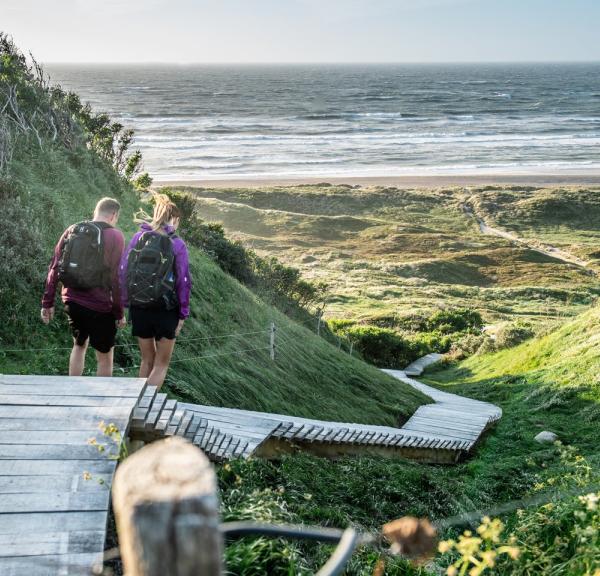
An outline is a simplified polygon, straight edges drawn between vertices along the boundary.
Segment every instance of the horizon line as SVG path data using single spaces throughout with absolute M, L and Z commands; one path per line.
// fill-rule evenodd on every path
M 274 66 L 297 65 L 327 66 L 380 65 L 491 65 L 572 64 L 600 64 L 600 59 L 588 60 L 489 60 L 475 61 L 471 60 L 437 61 L 306 61 L 202 61 L 162 61 L 158 60 L 136 61 L 42 61 L 42 65 L 102 65 L 121 66 L 136 65 L 159 66 L 173 65 L 180 66 Z

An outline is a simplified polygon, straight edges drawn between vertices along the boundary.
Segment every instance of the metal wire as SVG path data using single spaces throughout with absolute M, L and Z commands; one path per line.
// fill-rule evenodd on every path
M 359 534 L 354 528 L 349 527 L 345 530 L 327 528 L 290 525 L 272 525 L 249 522 L 230 522 L 221 524 L 220 529 L 225 538 L 230 539 L 243 537 L 249 535 L 256 535 L 272 537 L 283 537 L 334 543 L 338 543 L 337 548 L 328 560 L 316 574 L 318 576 L 335 576 L 341 573 L 354 551 L 357 547 L 376 543 L 379 539 L 376 535 L 366 534 Z
M 261 334 L 268 334 L 269 330 L 259 330 L 261 331 L 256 331 L 236 333 L 189 338 L 178 338 L 177 343 L 205 340 L 220 339 L 238 336 Z M 10 349 L 0 349 L 0 353 L 13 353 L 24 352 L 47 351 L 52 351 L 71 350 L 72 346 L 68 347 L 36 348 Z M 131 347 L 137 347 L 137 343 L 126 343 L 122 344 L 115 344 L 114 348 Z

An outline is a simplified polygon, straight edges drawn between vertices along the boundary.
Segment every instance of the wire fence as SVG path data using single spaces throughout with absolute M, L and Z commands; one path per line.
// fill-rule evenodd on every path
M 176 339 L 178 345 L 175 349 L 175 355 L 186 349 L 185 344 L 192 343 L 222 341 L 230 339 L 261 335 L 269 336 L 270 340 L 268 345 L 249 348 L 189 356 L 179 358 L 175 356 L 170 363 L 178 363 L 190 361 L 195 361 L 222 356 L 235 355 L 266 350 L 270 350 L 271 359 L 276 360 L 279 354 L 283 350 L 282 346 L 290 344 L 295 337 L 288 328 L 281 329 L 272 322 L 268 329 L 234 332 Z M 64 352 L 71 351 L 73 346 L 57 346 L 53 347 L 5 348 L 0 348 L 0 355 L 34 353 Z M 303 321 L 295 321 L 295 324 L 305 327 L 311 326 L 317 335 L 320 335 L 321 315 L 316 319 L 311 319 Z M 354 343 L 336 336 L 338 349 L 353 355 Z M 114 350 L 118 350 L 138 352 L 138 346 L 136 342 L 115 343 Z M 140 368 L 139 363 L 128 364 L 119 367 L 124 370 L 130 370 Z M 337 345 L 326 340 L 332 347 Z M 284 354 L 290 360 L 289 354 Z M 282 334 L 288 336 L 283 339 Z

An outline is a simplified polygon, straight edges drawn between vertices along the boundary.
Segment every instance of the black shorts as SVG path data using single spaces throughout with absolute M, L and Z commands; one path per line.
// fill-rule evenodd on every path
M 78 345 L 83 346 L 89 338 L 89 345 L 100 353 L 107 353 L 114 347 L 117 329 L 115 316 L 111 313 L 97 312 L 74 302 L 67 302 L 64 306 L 66 312 L 69 320 L 69 324 L 74 338 Z
M 175 334 L 179 321 L 179 309 L 177 308 L 170 310 L 163 308 L 148 308 L 130 307 L 129 313 L 129 317 L 132 324 L 132 332 L 133 336 L 144 339 L 153 338 L 157 340 L 164 338 L 171 340 L 176 338 Z

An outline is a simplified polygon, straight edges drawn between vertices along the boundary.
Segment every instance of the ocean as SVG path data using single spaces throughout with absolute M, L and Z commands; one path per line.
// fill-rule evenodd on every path
M 97 111 L 104 111 L 136 131 L 135 146 L 143 153 L 146 169 L 158 180 L 224 179 L 347 176 L 374 176 L 505 173 L 587 173 L 600 170 L 600 64 L 459 64 L 453 65 L 204 65 L 47 65 L 52 81 L 76 92 Z

